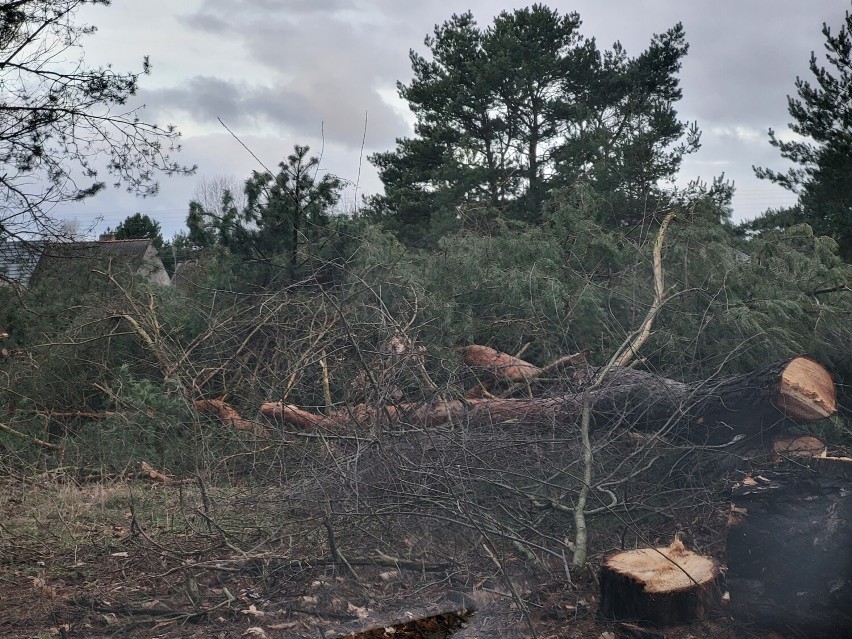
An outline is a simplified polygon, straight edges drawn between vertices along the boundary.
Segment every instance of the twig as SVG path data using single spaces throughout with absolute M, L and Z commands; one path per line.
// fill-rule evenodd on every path
M 363 159 L 363 155 L 365 144 L 367 131 L 368 117 L 368 111 L 365 110 L 364 126 L 361 146 L 360 150 L 357 176 L 354 191 L 355 208 L 354 212 L 357 216 L 358 210 L 358 202 L 357 198 L 360 181 Z
M 330 383 L 325 349 L 323 348 L 319 361 L 322 373 L 322 380 L 323 394 L 326 410 L 330 410 L 332 407 L 332 400 L 330 388 Z
M 28 435 L 0 422 L 0 430 L 22 438 L 30 440 L 33 443 L 41 447 L 58 451 L 62 454 L 64 451 L 63 447 L 55 444 L 50 443 L 35 437 Z
M 501 562 L 493 551 L 488 548 L 487 544 L 483 542 L 482 547 L 486 554 L 495 564 L 502 574 L 513 599 L 520 610 L 525 619 L 534 639 L 539 639 L 530 615 L 528 607 L 517 591 L 512 581 Z
M 347 570 L 350 574 L 357 582 L 362 583 L 357 573 L 341 552 L 337 546 L 334 531 L 330 520 L 327 516 L 323 522 L 323 524 L 327 531 L 329 544 L 332 556 L 335 560 L 335 562 L 344 565 Z
M 216 118 L 219 122 L 240 145 L 269 173 L 274 174 L 257 156 L 223 121 L 220 116 Z
M 665 217 L 661 225 L 656 238 L 653 251 L 653 269 L 655 290 L 654 299 L 637 336 L 632 341 L 627 348 L 616 361 L 614 365 L 620 367 L 626 366 L 650 336 L 653 323 L 664 302 L 664 273 L 662 263 L 662 246 L 669 225 L 676 215 L 676 209 L 672 209 Z

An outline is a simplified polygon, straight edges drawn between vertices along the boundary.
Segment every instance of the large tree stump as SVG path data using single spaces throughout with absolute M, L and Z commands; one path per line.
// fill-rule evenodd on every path
M 793 629 L 809 637 L 852 637 L 852 458 L 800 458 L 746 479 L 734 488 L 727 541 L 728 584 L 732 614 L 768 628 Z
M 626 621 L 643 621 L 663 626 L 674 625 L 704 618 L 709 611 L 718 607 L 719 591 L 717 584 L 720 569 L 714 560 L 686 550 L 680 541 L 676 540 L 669 548 L 650 548 L 621 552 L 611 555 L 602 565 L 600 571 L 600 583 L 601 597 L 599 613 L 604 618 Z

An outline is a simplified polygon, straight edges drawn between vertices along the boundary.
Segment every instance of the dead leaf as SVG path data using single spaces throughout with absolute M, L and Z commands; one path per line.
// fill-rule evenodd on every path
M 37 577 L 29 577 L 32 581 L 32 586 L 33 590 L 46 597 L 50 598 L 54 598 L 57 594 L 55 589 L 47 584 L 47 583 L 44 579 Z
M 250 627 L 240 636 L 247 637 L 245 636 L 253 637 L 257 637 L 260 639 L 267 639 L 267 635 L 265 631 L 262 627 Z
M 251 604 L 248 609 L 240 611 L 243 615 L 257 616 L 264 616 L 265 612 L 258 610 L 254 604 Z
M 101 615 L 107 626 L 114 626 L 119 623 L 119 619 L 115 613 L 105 613 Z
M 368 615 L 367 608 L 355 606 L 350 601 L 347 605 L 347 611 L 356 615 L 360 619 L 365 619 Z

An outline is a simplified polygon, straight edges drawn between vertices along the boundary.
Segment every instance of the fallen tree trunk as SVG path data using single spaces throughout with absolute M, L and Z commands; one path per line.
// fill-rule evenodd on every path
M 534 378 L 541 373 L 541 369 L 534 365 L 521 359 L 482 345 L 470 345 L 459 349 L 462 353 L 462 360 L 464 364 L 487 371 L 495 380 L 512 382 L 521 381 Z
M 813 422 L 836 412 L 835 388 L 830 373 L 815 361 L 805 357 L 796 357 L 773 365 L 757 372 L 694 384 L 683 383 L 634 369 L 615 369 L 608 374 L 599 388 L 588 393 L 594 425 L 621 425 L 652 432 L 664 428 L 668 436 L 696 443 L 726 443 L 738 435 L 762 435 L 778 427 L 786 417 L 800 423 Z M 576 422 L 581 415 L 584 393 L 572 393 L 552 397 L 524 399 L 477 398 L 420 404 L 404 404 L 374 408 L 361 405 L 324 416 L 313 414 L 294 406 L 276 402 L 265 403 L 260 410 L 266 416 L 280 419 L 295 426 L 333 430 L 377 424 L 390 426 L 400 423 L 415 427 L 428 427 L 459 420 L 486 423 L 520 423 L 531 424 Z
M 809 637 L 852 637 L 852 498 L 852 459 L 832 457 L 796 460 L 762 472 L 754 477 L 748 477 L 734 488 L 727 541 L 727 581 L 730 594 L 731 611 L 734 615 L 767 628 L 790 629 Z
M 674 625 L 702 619 L 711 611 L 718 607 L 720 593 L 716 583 L 720 573 L 718 564 L 710 558 L 701 556 L 686 549 L 678 539 L 669 548 L 649 548 L 619 552 L 606 559 L 599 570 L 601 596 L 599 614 L 604 618 L 623 621 L 643 621 L 661 625 Z
M 391 405 L 375 408 L 360 404 L 342 411 L 334 411 L 325 416 L 310 412 L 296 406 L 277 402 L 266 402 L 261 407 L 261 414 L 267 417 L 279 419 L 286 423 L 302 428 L 314 428 L 331 431 L 336 431 L 354 426 L 367 426 L 377 423 L 384 426 L 402 423 L 417 427 L 431 427 L 461 418 L 472 408 L 485 403 L 491 404 L 501 401 L 507 401 L 511 407 L 514 400 L 470 399 L 426 404 L 407 404 Z M 513 413 L 508 411 L 507 418 Z
M 250 420 L 247 420 L 241 417 L 238 411 L 221 399 L 212 399 L 210 400 L 196 400 L 194 403 L 196 410 L 202 413 L 211 414 L 215 415 L 223 425 L 239 430 L 253 432 L 257 434 L 263 434 L 265 430 L 262 425 Z
M 479 383 L 464 394 L 467 399 L 486 397 L 494 397 L 491 393 L 496 384 L 509 385 L 498 393 L 497 398 L 511 397 L 515 392 L 524 389 L 529 390 L 531 383 L 562 368 L 578 366 L 587 362 L 588 353 L 584 351 L 570 355 L 563 356 L 541 368 L 521 359 L 482 345 L 473 345 L 457 349 L 463 353 L 462 362 L 467 366 L 484 370 L 490 378 Z

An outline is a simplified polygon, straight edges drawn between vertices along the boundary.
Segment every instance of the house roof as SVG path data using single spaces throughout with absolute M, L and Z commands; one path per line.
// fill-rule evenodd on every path
M 67 278 L 70 274 L 89 271 L 93 268 L 129 271 L 142 274 L 159 283 L 164 283 L 151 276 L 154 271 L 162 270 L 167 284 L 168 278 L 162 266 L 162 262 L 156 257 L 156 250 L 149 239 L 131 239 L 129 240 L 110 240 L 58 243 L 54 242 L 47 245 L 32 277 L 33 282 L 44 277 L 60 277 Z
M 131 239 L 127 240 L 107 240 L 76 242 L 24 241 L 19 240 L 0 242 L 0 285 L 9 284 L 27 287 L 43 278 L 51 278 L 66 282 L 72 277 L 90 273 L 94 269 L 111 269 L 115 272 L 119 271 L 130 272 L 141 275 L 153 283 L 169 285 L 169 278 L 150 239 Z
M 22 286 L 28 286 L 41 257 L 48 245 L 47 241 L 28 241 L 14 240 L 10 241 L 0 242 L 0 285 L 9 284 L 14 284 Z

